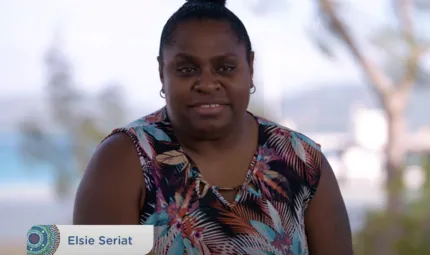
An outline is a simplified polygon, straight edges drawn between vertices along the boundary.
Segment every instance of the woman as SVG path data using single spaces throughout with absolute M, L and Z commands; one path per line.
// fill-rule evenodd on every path
M 252 81 L 254 56 L 246 29 L 240 20 L 225 7 L 225 1 L 194 1 L 186 2 L 167 22 L 162 32 L 158 62 L 162 87 L 160 94 L 166 101 L 166 107 L 115 131 L 101 143 L 88 166 L 77 193 L 74 216 L 74 224 L 149 224 L 157 226 L 153 254 L 221 254 L 280 254 L 345 255 L 352 254 L 350 228 L 345 206 L 332 170 L 317 144 L 301 134 L 246 112 L 250 96 L 256 89 Z

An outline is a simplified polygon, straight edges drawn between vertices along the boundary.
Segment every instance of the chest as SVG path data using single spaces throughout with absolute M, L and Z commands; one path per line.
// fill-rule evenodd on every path
M 274 254 L 304 254 L 306 250 L 302 204 L 309 192 L 303 189 L 303 184 L 290 166 L 270 148 L 259 147 L 255 153 L 242 160 L 220 162 L 202 161 L 196 163 L 184 154 L 176 154 L 177 161 L 168 164 L 161 162 L 154 163 L 150 176 L 152 185 L 148 188 L 149 196 L 143 211 L 145 223 L 155 225 L 157 236 L 165 236 L 156 239 L 154 247 L 158 254 L 167 254 L 167 250 L 173 243 L 166 245 L 165 240 L 171 240 L 189 245 L 196 254 L 252 254 L 263 250 L 270 250 Z M 219 191 L 218 186 L 237 185 L 241 187 L 229 193 Z M 248 243 L 249 247 L 244 247 L 239 243 Z
M 254 150 L 249 150 L 238 152 L 234 152 L 218 157 L 200 157 L 196 155 L 190 155 L 190 159 L 194 167 L 194 171 L 198 172 L 201 179 L 211 185 L 219 187 L 233 187 L 240 186 L 244 181 L 248 173 L 253 171 L 255 158 L 255 147 Z
M 304 254 L 306 244 L 304 230 L 304 222 L 301 204 L 303 196 L 297 196 L 289 185 L 288 175 L 284 175 L 281 170 L 282 163 L 274 164 L 264 162 L 261 158 L 255 157 L 252 170 L 248 180 L 239 190 L 235 191 L 236 195 L 231 202 L 212 185 L 199 196 L 196 190 L 197 184 L 202 182 L 196 170 L 191 167 L 187 184 L 176 184 L 177 186 L 163 178 L 158 180 L 159 185 L 157 190 L 153 190 L 151 199 L 146 205 L 143 215 L 150 215 L 144 223 L 156 225 L 156 235 L 164 237 L 155 239 L 155 246 L 156 254 L 167 254 L 167 250 L 162 250 L 174 244 L 165 245 L 165 240 L 174 240 L 188 244 L 192 244 L 192 250 L 196 249 L 196 252 L 186 254 L 256 254 L 264 250 L 269 250 L 274 254 Z M 248 247 L 244 247 L 241 243 L 247 243 Z M 179 235 L 182 240 L 175 240 Z
M 227 207 L 231 207 L 242 200 L 247 199 L 273 199 L 277 201 L 290 201 L 294 194 L 304 185 L 303 181 L 294 169 L 272 149 L 260 146 L 257 150 L 251 150 L 247 151 L 243 154 L 233 154 L 224 160 L 211 159 L 207 160 L 197 157 L 191 159 L 190 156 L 180 151 L 169 151 L 158 155 L 155 162 L 151 165 L 152 170 L 148 174 L 153 183 L 153 189 L 162 190 L 165 202 L 171 199 L 180 193 L 184 196 L 194 196 L 199 199 L 203 198 L 208 193 L 215 196 L 209 196 L 215 200 L 222 201 Z

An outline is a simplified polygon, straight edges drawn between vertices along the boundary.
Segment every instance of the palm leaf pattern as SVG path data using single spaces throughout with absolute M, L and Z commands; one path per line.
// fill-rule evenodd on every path
M 132 138 L 140 159 L 146 187 L 145 203 L 141 211 L 140 223 L 154 225 L 155 231 L 153 252 L 160 255 L 193 254 L 206 254 L 293 255 L 303 255 L 308 254 L 304 222 L 304 213 L 316 190 L 320 176 L 321 153 L 320 146 L 304 135 L 264 119 L 256 117 L 259 124 L 259 147 L 247 178 L 244 183 L 244 188 L 239 191 L 237 203 L 229 204 L 213 187 L 200 192 L 199 187 L 202 180 L 198 169 L 181 149 L 169 120 L 166 107 L 158 111 L 133 122 L 126 127 L 114 130 L 111 134 L 124 132 Z

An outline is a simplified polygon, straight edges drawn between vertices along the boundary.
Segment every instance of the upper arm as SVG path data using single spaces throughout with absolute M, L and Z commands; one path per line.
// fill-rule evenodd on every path
M 326 158 L 322 155 L 321 174 L 319 184 L 316 192 L 305 212 L 305 224 L 310 254 L 315 255 L 324 255 L 328 254 L 335 255 L 353 255 L 351 231 L 348 217 L 345 205 L 335 176 Z
M 126 134 L 118 133 L 108 138 L 100 144 L 90 161 L 85 171 L 77 192 L 75 200 L 73 219 L 73 224 L 78 225 L 88 224 L 93 225 L 139 224 L 140 208 L 143 187 L 144 183 L 139 160 L 135 147 L 131 139 Z

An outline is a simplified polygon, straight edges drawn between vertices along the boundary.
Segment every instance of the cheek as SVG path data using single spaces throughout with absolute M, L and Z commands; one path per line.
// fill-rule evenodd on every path
M 249 97 L 250 91 L 251 86 L 252 82 L 250 79 L 241 77 L 240 79 L 237 79 L 230 82 L 229 90 L 231 91 L 231 94 L 233 94 L 236 96 L 243 98 Z
M 166 92 L 166 93 L 173 94 L 180 93 L 186 85 L 180 78 L 167 72 L 166 71 L 163 85 Z
M 246 108 L 248 104 L 250 97 L 249 89 L 247 85 L 243 84 L 238 84 L 230 86 L 229 91 L 230 97 L 234 102 L 235 108 L 239 109 Z
M 235 96 L 242 98 L 248 95 L 249 94 L 249 90 L 247 86 L 248 85 L 238 84 L 230 87 L 231 94 L 233 94 Z
M 185 83 L 175 80 L 170 79 L 166 79 L 164 84 L 164 88 L 166 93 L 166 99 L 167 101 L 172 103 L 173 104 L 179 104 L 186 101 L 188 96 L 189 96 L 189 84 Z

